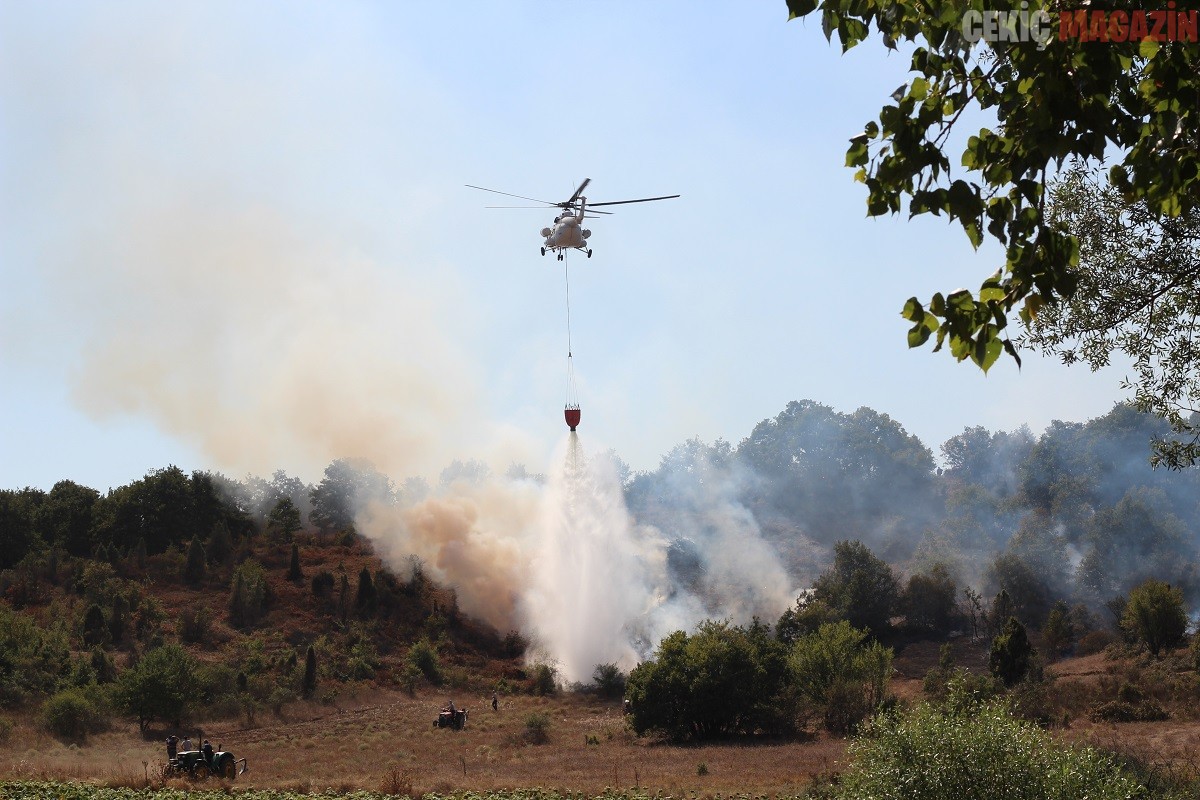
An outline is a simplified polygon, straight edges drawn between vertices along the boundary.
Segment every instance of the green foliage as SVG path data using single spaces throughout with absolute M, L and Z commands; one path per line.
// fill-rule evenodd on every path
M 868 633 L 854 628 L 844 620 L 834 624 L 824 624 L 816 632 L 802 636 L 793 643 L 787 663 L 791 685 L 822 714 L 827 728 L 833 733 L 847 733 L 883 702 L 887 682 L 891 674 L 893 653 L 875 641 L 870 641 Z
M 538 663 L 533 666 L 533 677 L 531 685 L 531 692 L 537 696 L 550 696 L 557 693 L 557 670 L 551 665 L 544 663 Z
M 220 565 L 227 563 L 233 552 L 233 543 L 231 533 L 228 526 L 224 521 L 220 521 L 212 529 L 205 550 L 209 564 Z
M 72 687 L 58 692 L 47 699 L 42 708 L 41 722 L 52 735 L 71 741 L 82 741 L 90 734 L 104 729 L 107 725 L 107 718 L 104 709 L 105 703 L 94 684 L 88 687 Z
M 1192 312 L 1200 287 L 1200 212 L 1162 217 L 1145 202 L 1132 200 L 1092 169 L 1076 164 L 1052 184 L 1046 216 L 1078 238 L 1079 262 L 1072 274 L 1078 280 L 1074 294 L 1062 302 L 1045 305 L 1028 325 L 1028 342 L 1047 355 L 1057 356 L 1067 363 L 1085 362 L 1093 371 L 1110 363 L 1114 353 L 1123 353 L 1136 377 L 1128 382 L 1135 407 L 1166 419 L 1176 436 L 1156 436 L 1154 462 L 1177 468 L 1195 464 L 1200 453 L 1200 430 L 1189 417 L 1200 402 L 1200 388 L 1193 379 L 1200 365 L 1192 344 Z
M 592 681 L 597 691 L 602 697 L 611 698 L 618 698 L 624 695 L 627 681 L 627 677 L 616 664 L 611 663 L 597 664 L 594 669 Z
M 353 529 L 355 507 L 373 500 L 390 504 L 394 496 L 394 489 L 390 480 L 367 461 L 359 459 L 340 459 L 331 463 L 325 470 L 323 479 L 311 492 L 312 511 L 309 520 L 325 533 Z
M 834 562 L 831 568 L 819 576 L 814 585 L 814 598 L 824 602 L 854 627 L 866 629 L 878 636 L 890 630 L 890 620 L 897 608 L 899 593 L 898 582 L 890 566 L 875 555 L 861 541 L 840 541 L 834 547 Z
M 370 570 L 365 565 L 360 572 L 355 599 L 355 608 L 362 617 L 370 617 L 374 615 L 378 606 L 378 596 Z
M 420 638 L 412 645 L 406 658 L 406 662 L 424 676 L 432 684 L 436 686 L 442 684 L 443 678 L 436 647 L 427 638 Z
M 94 646 L 108 644 L 110 633 L 103 611 L 98 605 L 94 603 L 87 608 L 82 621 L 82 637 L 84 645 L 89 648 Z
M 302 681 L 301 692 L 303 697 L 310 698 L 315 692 L 318 680 L 317 663 L 316 650 L 311 644 L 307 649 L 305 660 L 305 667 Z
M 0 569 L 7 569 L 16 565 L 32 551 L 40 549 L 43 544 L 37 532 L 36 520 L 39 510 L 46 500 L 46 493 L 41 490 L 28 487 L 22 490 L 0 490 Z
M 311 582 L 311 590 L 313 595 L 318 598 L 326 599 L 332 596 L 332 593 L 335 582 L 334 576 L 328 570 L 321 570 L 312 577 Z
M 1073 618 L 1065 602 L 1057 601 L 1051 610 L 1042 628 L 1042 633 L 1048 652 L 1051 657 L 1062 654 L 1074 643 L 1076 632 Z
M 181 640 L 187 643 L 206 643 L 211 630 L 212 616 L 210 609 L 206 606 L 185 607 L 180 613 L 177 630 Z
M 777 622 L 775 628 L 775 634 L 781 643 L 789 646 L 799 637 L 816 632 L 824 624 L 838 622 L 838 613 L 825 602 L 814 597 L 810 592 L 799 597 L 794 606 L 786 610 Z
M 877 30 L 886 49 L 911 44 L 910 79 L 898 88 L 875 120 L 850 140 L 845 162 L 866 187 L 868 216 L 899 213 L 943 215 L 960 224 L 972 246 L 979 247 L 986 235 L 1004 248 L 1005 263 L 973 293 L 965 289 L 933 295 L 925 304 L 913 296 L 901 312 L 910 323 L 909 346 L 922 346 L 936 333 L 936 350 L 945 345 L 958 361 L 968 358 L 986 371 L 1004 350 L 1018 358 L 1006 328 L 1014 310 L 1028 323 L 1045 306 L 1075 293 L 1080 240 L 1045 216 L 1046 175 L 1068 158 L 1097 164 L 1114 151 L 1118 155 L 1107 181 L 1124 196 L 1144 202 L 1152 215 L 1174 218 L 1188 214 L 1200 203 L 1200 149 L 1190 132 L 1200 129 L 1200 105 L 1193 100 L 1200 87 L 1200 63 L 1195 48 L 1144 41 L 1089 43 L 1086 35 L 1057 38 L 1048 24 L 1045 44 L 976 46 L 962 35 L 965 12 L 992 8 L 983 2 L 934 5 L 903 0 L 862 3 L 828 0 L 787 0 L 793 18 L 817 13 L 827 37 L 838 36 L 844 51 L 864 42 Z M 1000 121 L 997 129 L 982 128 L 973 136 L 951 135 L 960 119 L 975 120 L 980 110 Z M 961 156 L 953 158 L 948 142 L 963 142 Z
M 229 604 L 229 620 L 235 627 L 244 628 L 254 625 L 265 615 L 270 598 L 270 594 L 265 572 L 262 566 L 254 560 L 245 560 L 235 569 L 232 580 Z
M 1016 617 L 1010 616 L 1003 629 L 993 640 L 990 651 L 989 664 L 991 673 L 1009 687 L 1013 686 L 1025 678 L 1031 668 L 1034 655 L 1034 650 L 1030 642 L 1025 628 Z
M 0 603 L 0 706 L 12 707 L 33 697 L 51 693 L 67 675 L 70 668 L 70 641 L 61 624 L 42 629 L 29 617 L 13 611 Z
M 1122 800 L 1143 795 L 1136 781 L 1122 773 L 1111 759 L 1091 749 L 1060 744 L 1036 726 L 1015 718 L 1001 702 L 942 708 L 923 703 L 908 712 L 878 716 L 865 736 L 851 745 L 849 766 L 832 796 L 841 800 L 877 800 L 881 798 L 903 798 L 907 800 L 1024 800 L 1077 800 L 1081 798 Z
M 124 708 L 137 718 L 141 729 L 145 730 L 147 723 L 152 720 L 163 720 L 177 727 L 187 712 L 196 684 L 196 663 L 186 651 L 177 645 L 170 644 L 149 651 L 136 664 L 122 672 L 117 683 L 117 698 Z
M 543 744 L 549 740 L 550 719 L 547 714 L 540 712 L 532 712 L 525 719 L 524 739 L 531 744 Z
M 198 536 L 193 536 L 187 551 L 183 575 L 185 581 L 192 585 L 196 585 L 203 581 L 207 571 L 205 550 Z
M 957 610 L 956 606 L 957 586 L 945 564 L 936 563 L 926 572 L 910 576 L 900 601 L 905 617 L 905 626 L 912 630 L 933 634 L 948 634 L 956 620 Z
M 760 624 L 745 628 L 725 622 L 703 622 L 693 636 L 678 630 L 661 641 L 653 659 L 639 664 L 629 676 L 626 694 L 631 703 L 630 724 L 636 733 L 659 729 L 675 740 L 702 739 L 757 730 L 777 730 L 783 727 L 786 662 L 781 644 Z
M 304 576 L 301 566 L 298 545 L 293 541 L 291 548 L 287 578 L 290 581 L 298 584 L 303 582 Z
M 302 528 L 301 515 L 290 497 L 282 497 L 273 507 L 268 518 L 269 528 L 276 533 L 279 539 L 286 542 L 292 541 L 293 535 Z
M 1122 629 L 1146 645 L 1154 656 L 1158 656 L 1163 649 L 1175 647 L 1183 641 L 1188 621 L 1183 595 L 1179 589 L 1160 581 L 1149 580 L 1131 591 L 1120 622 Z

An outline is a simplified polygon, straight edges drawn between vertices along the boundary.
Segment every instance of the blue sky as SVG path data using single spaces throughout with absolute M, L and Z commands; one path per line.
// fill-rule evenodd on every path
M 594 257 L 570 259 L 574 343 L 585 443 L 615 450 L 636 469 L 652 469 L 667 449 L 691 436 L 738 441 L 791 400 L 809 398 L 848 412 L 865 405 L 891 415 L 932 448 L 970 424 L 1005 429 L 1103 415 L 1120 396 L 1121 370 L 1091 373 L 1027 355 L 1021 372 L 1005 358 L 986 376 L 941 354 L 907 350 L 899 310 L 907 297 L 978 284 L 1001 260 L 996 248 L 973 251 L 960 231 L 939 220 L 866 219 L 864 192 L 842 165 L 846 143 L 905 79 L 907 60 L 867 45 L 842 56 L 812 22 L 791 21 L 781 0 L 755 3 L 4 3 L 0 13 L 0 487 L 48 486 L 65 477 L 105 490 L 168 464 L 241 476 L 281 468 L 312 481 L 333 457 L 367 456 L 395 477 L 435 473 L 452 458 L 482 458 L 499 470 L 517 460 L 540 472 L 563 433 L 565 331 L 562 265 L 538 255 L 539 231 L 552 215 L 532 210 L 486 210 L 494 197 L 463 187 L 468 183 L 557 201 L 586 176 L 594 202 L 679 192 L 681 199 L 629 207 L 592 224 Z

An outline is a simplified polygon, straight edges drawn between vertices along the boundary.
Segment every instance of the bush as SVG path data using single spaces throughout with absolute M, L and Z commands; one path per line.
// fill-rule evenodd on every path
M 1111 632 L 1103 630 L 1096 630 L 1083 635 L 1080 639 L 1076 647 L 1076 653 L 1081 656 L 1091 655 L 1102 652 L 1117 639 Z
M 335 579 L 332 573 L 326 570 L 321 570 L 312 577 L 311 582 L 311 590 L 313 595 L 318 598 L 326 599 L 331 597 L 335 583 Z
M 94 684 L 89 687 L 77 687 L 66 689 L 55 694 L 46 700 L 42 710 L 42 721 L 47 730 L 57 737 L 73 741 L 83 741 L 89 734 L 103 730 L 107 722 L 103 702 L 98 696 L 98 688 Z
M 626 693 L 631 703 L 630 725 L 637 734 L 659 729 L 674 739 L 702 739 L 756 731 L 781 730 L 785 725 L 782 710 L 787 672 L 784 645 L 770 636 L 767 627 L 755 623 L 746 629 L 726 622 L 706 621 L 692 637 L 678 630 L 661 641 L 653 659 L 643 662 L 629 674 Z
M 6 717 L 0 716 L 0 743 L 7 742 L 11 735 L 13 728 L 13 724 L 11 720 Z
M 550 725 L 550 719 L 545 713 L 535 712 L 527 716 L 525 722 L 524 739 L 531 744 L 542 744 L 549 740 L 548 733 Z
M 207 640 L 211 627 L 211 616 L 208 607 L 191 607 L 185 609 L 179 614 L 178 631 L 181 640 L 188 643 L 203 643 Z
M 1118 699 L 1113 701 L 1098 704 L 1093 707 L 1089 715 L 1092 721 L 1116 723 L 1159 721 L 1168 719 L 1169 715 L 1157 702 L 1148 699 L 1137 702 L 1132 702 Z
M 593 683 L 601 696 L 608 698 L 617 698 L 623 696 L 626 688 L 627 676 L 621 671 L 617 665 L 610 663 L 596 665 L 593 675 Z
M 436 686 L 441 684 L 443 679 L 437 652 L 435 646 L 430 643 L 428 639 L 421 638 L 411 646 L 407 658 L 407 663 L 421 673 L 432 684 Z
M 270 597 L 266 576 L 262 566 L 255 561 L 247 560 L 238 566 L 233 575 L 229 605 L 230 622 L 238 627 L 245 627 L 255 624 L 265 613 Z
M 535 696 L 547 696 L 554 695 L 557 690 L 557 673 L 554 667 L 544 663 L 534 664 L 531 691 Z
M 1153 656 L 1157 656 L 1162 649 L 1173 647 L 1182 642 L 1187 628 L 1188 620 L 1182 590 L 1160 581 L 1148 580 L 1131 591 L 1120 621 L 1122 629 L 1137 640 L 1146 644 Z
M 788 658 L 788 672 L 792 684 L 800 694 L 817 708 L 824 718 L 826 729 L 833 733 L 844 734 L 852 730 L 882 702 L 887 681 L 891 673 L 892 651 L 876 642 L 868 642 L 868 632 L 856 629 L 844 620 L 834 624 L 824 624 L 814 633 L 799 637 L 794 643 Z
M 1015 616 L 1010 616 L 1003 630 L 993 639 L 989 660 L 990 669 L 992 674 L 1003 681 L 1006 686 L 1011 687 L 1025 678 L 1031 667 L 1034 655 L 1034 650 L 1028 638 L 1025 628 Z
M 841 800 L 863 800 L 887 797 L 903 797 L 907 800 L 957 800 L 968 797 L 978 800 L 1077 800 L 1085 797 L 1095 800 L 1125 800 L 1141 793 L 1137 782 L 1121 771 L 1111 759 L 1089 748 L 1075 748 L 1057 743 L 1033 724 L 1014 718 L 1003 703 L 994 702 L 968 705 L 964 710 L 942 710 L 925 703 L 906 713 L 879 716 L 866 735 L 850 747 L 851 763 L 832 795 Z

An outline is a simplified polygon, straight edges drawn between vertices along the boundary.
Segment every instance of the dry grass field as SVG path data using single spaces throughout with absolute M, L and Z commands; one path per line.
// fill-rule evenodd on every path
M 263 712 L 252 727 L 237 719 L 209 723 L 193 732 L 248 759 L 251 770 L 238 778 L 237 786 L 297 790 L 377 790 L 407 794 L 534 787 L 596 793 L 608 786 L 704 796 L 735 793 L 790 795 L 801 793 L 816 775 L 836 773 L 845 767 L 846 741 L 823 736 L 803 741 L 782 740 L 678 746 L 636 738 L 627 730 L 619 703 L 580 693 L 548 698 L 519 695 L 502 697 L 498 711 L 491 710 L 490 696 L 467 697 L 427 689 L 412 696 L 396 690 L 374 689 L 342 695 L 333 704 L 297 703 L 286 708 L 281 719 Z M 1059 661 L 1049 667 L 1055 706 L 1068 712 L 1069 723 L 1052 727 L 1051 734 L 1065 740 L 1090 744 L 1188 775 L 1200 775 L 1200 708 L 1181 697 L 1164 698 L 1172 713 L 1165 721 L 1116 724 L 1090 721 L 1086 709 L 1131 676 L 1132 664 L 1098 654 Z M 144 785 L 165 761 L 162 730 L 142 736 L 132 722 L 91 738 L 84 745 L 67 745 L 41 732 L 33 720 L 18 720 L 0 751 L 0 778 L 83 779 L 113 785 Z M 898 657 L 891 690 L 903 704 L 921 699 L 921 676 L 937 662 L 939 644 L 919 643 L 908 645 Z M 439 708 L 449 699 L 471 711 L 465 731 L 438 730 L 432 724 Z M 956 662 L 972 669 L 985 669 L 983 647 L 956 641 Z M 527 719 L 543 714 L 548 722 L 548 741 L 537 745 L 527 740 Z
M 803 790 L 815 774 L 839 769 L 846 743 L 836 740 L 675 747 L 636 739 L 627 732 L 619 704 L 579 694 L 546 699 L 521 695 L 502 699 L 499 711 L 492 711 L 489 698 L 453 698 L 471 711 L 464 731 L 438 730 L 431 724 L 446 695 L 420 694 L 416 697 L 383 691 L 330 706 L 297 706 L 258 727 L 245 729 L 232 722 L 205 726 L 202 735 L 249 759 L 250 771 L 238 778 L 237 786 L 304 790 L 321 788 L 410 790 L 417 792 L 532 787 L 597 792 L 605 787 L 638 787 L 667 792 L 794 794 Z M 143 739 L 134 726 L 93 737 L 83 746 L 67 746 L 19 725 L 0 755 L 0 778 L 67 778 L 138 784 L 165 759 L 163 745 Z M 545 714 L 549 720 L 548 742 L 534 745 L 525 741 L 526 721 L 531 714 Z

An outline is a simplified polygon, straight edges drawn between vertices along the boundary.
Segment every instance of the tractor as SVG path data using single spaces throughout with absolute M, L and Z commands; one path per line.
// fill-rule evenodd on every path
M 168 774 L 180 775 L 203 780 L 211 775 L 233 781 L 238 774 L 244 773 L 248 770 L 247 759 L 236 759 L 232 753 L 227 751 L 214 751 L 208 759 L 201 750 L 179 751 L 175 758 L 170 760 L 166 769 Z
M 463 730 L 467 724 L 468 711 L 465 709 L 457 710 L 443 709 L 433 723 L 434 728 L 449 728 L 455 730 Z

